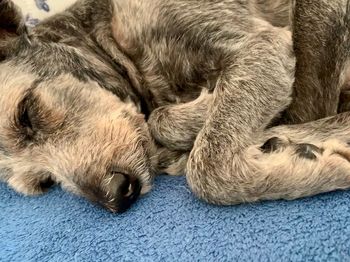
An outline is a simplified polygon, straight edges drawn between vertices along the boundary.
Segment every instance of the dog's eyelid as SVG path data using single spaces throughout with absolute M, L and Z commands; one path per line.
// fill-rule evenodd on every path
M 26 91 L 23 95 L 17 107 L 17 111 L 15 116 L 15 120 L 16 128 L 18 128 L 21 133 L 24 134 L 27 139 L 32 137 L 34 134 L 34 127 L 33 122 L 31 116 L 31 111 L 29 111 L 35 107 L 35 99 L 33 93 L 33 89 L 31 88 Z
M 33 105 L 35 100 L 34 98 L 33 89 L 31 88 L 32 89 L 28 89 L 24 94 L 18 105 L 18 110 L 19 114 L 23 113 L 24 111 L 24 110 L 28 109 L 28 107 Z
M 30 100 L 32 100 L 33 94 L 33 88 L 29 88 L 31 89 L 26 90 L 21 99 L 19 103 L 18 109 L 19 107 L 19 109 L 24 106 L 27 105 Z
M 22 126 L 27 128 L 31 129 L 33 128 L 29 115 L 28 109 L 26 108 L 25 107 L 23 111 L 19 116 L 19 121 Z

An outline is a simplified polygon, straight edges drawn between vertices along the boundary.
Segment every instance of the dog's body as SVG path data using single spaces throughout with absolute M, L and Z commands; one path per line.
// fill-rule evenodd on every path
M 229 204 L 268 199 L 291 199 L 337 189 L 350 188 L 350 150 L 347 146 L 350 129 L 348 113 L 335 115 L 347 108 L 346 87 L 349 80 L 348 64 L 350 47 L 348 4 L 344 1 L 298 1 L 294 4 L 287 0 L 271 1 L 246 0 L 216 1 L 173 0 L 169 1 L 114 0 L 82 0 L 63 13 L 44 21 L 28 35 L 25 30 L 13 5 L 6 0 L 0 2 L 0 86 L 1 119 L 0 134 L 0 163 L 4 180 L 19 192 L 34 194 L 42 192 L 47 181 L 51 179 L 71 190 L 116 211 L 123 211 L 136 199 L 142 187 L 145 192 L 149 189 L 153 175 L 165 163 L 159 163 L 159 159 L 168 159 L 171 163 L 165 170 L 180 171 L 184 169 L 190 186 L 196 195 L 212 203 Z M 147 129 L 164 149 L 158 150 Z M 305 124 L 288 126 L 281 123 Z M 142 114 L 148 118 L 148 128 Z

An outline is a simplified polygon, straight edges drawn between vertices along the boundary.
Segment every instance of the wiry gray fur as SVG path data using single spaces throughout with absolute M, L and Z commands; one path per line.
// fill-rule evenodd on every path
M 18 14 L 11 3 L 3 0 L 0 4 L 0 71 L 0 101 L 9 112 L 1 114 L 0 147 L 0 166 L 5 172 L 4 180 L 17 190 L 27 194 L 43 192 L 42 182 L 50 179 L 58 182 L 70 190 L 102 204 L 113 211 L 123 211 L 135 200 L 142 187 L 144 193 L 148 190 L 154 174 L 161 172 L 176 173 L 185 170 L 189 185 L 195 194 L 206 201 L 219 204 L 231 204 L 269 199 L 290 199 L 350 187 L 350 151 L 347 144 L 350 131 L 348 113 L 336 114 L 345 111 L 349 104 L 347 97 L 350 82 L 349 51 L 349 5 L 347 1 L 286 0 L 270 1 L 248 0 L 238 1 L 142 0 L 81 0 L 66 11 L 43 22 L 30 33 L 26 33 Z M 148 129 L 142 114 L 148 119 Z M 149 129 L 156 142 L 149 135 Z

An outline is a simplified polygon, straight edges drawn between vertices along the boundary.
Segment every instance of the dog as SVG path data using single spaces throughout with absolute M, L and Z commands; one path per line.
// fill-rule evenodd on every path
M 0 0 L 0 178 L 15 190 L 26 195 L 41 194 L 55 183 L 114 212 L 122 212 L 128 209 L 140 195 L 150 190 L 154 176 L 162 172 L 173 174 L 185 173 L 190 188 L 196 196 L 210 203 L 225 205 L 276 199 L 293 199 L 350 187 L 350 116 L 348 110 L 350 83 L 349 51 L 350 3 L 344 0 L 230 0 L 226 1 L 158 0 L 80 0 L 65 11 L 45 20 L 29 32 L 24 24 L 22 15 L 10 0 Z

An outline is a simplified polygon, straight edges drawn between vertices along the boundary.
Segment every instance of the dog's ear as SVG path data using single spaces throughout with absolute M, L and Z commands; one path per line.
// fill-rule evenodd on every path
M 0 0 L 0 40 L 3 40 L 9 37 L 12 37 L 21 35 L 25 30 L 24 20 L 20 11 L 19 10 L 12 1 L 8 0 Z
M 20 11 L 12 1 L 8 0 L 0 0 L 0 62 L 4 58 L 9 51 L 9 47 L 7 43 L 13 39 L 18 37 L 26 33 L 26 28 L 23 17 Z

